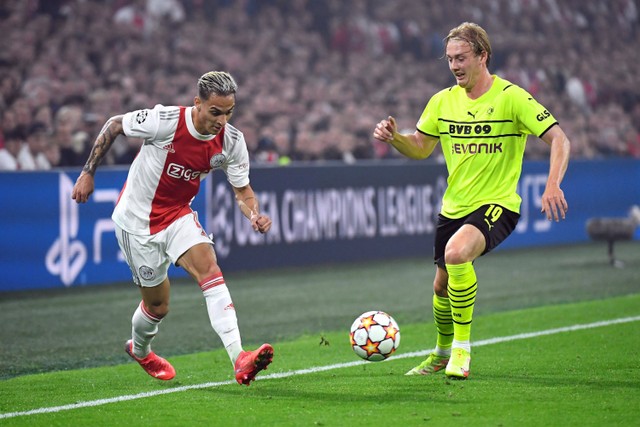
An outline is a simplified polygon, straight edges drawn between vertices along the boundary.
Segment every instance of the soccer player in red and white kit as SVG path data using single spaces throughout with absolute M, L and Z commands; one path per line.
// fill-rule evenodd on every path
M 204 295 L 212 327 L 220 337 L 235 368 L 235 377 L 238 383 L 249 385 L 259 371 L 267 368 L 273 357 L 273 346 L 264 344 L 254 351 L 243 351 L 235 309 L 214 251 L 211 239 L 207 236 L 190 204 L 200 188 L 200 182 L 211 170 L 222 169 L 234 191 L 238 205 L 256 232 L 267 233 L 272 223 L 268 216 L 260 213 L 258 203 L 249 181 L 249 157 L 243 134 L 228 122 L 234 110 L 237 84 L 229 72 L 211 71 L 201 76 L 197 84 L 197 94 L 191 107 L 157 105 L 152 109 L 143 109 L 112 117 L 106 123 L 97 137 L 88 159 L 72 190 L 72 198 L 79 203 L 86 202 L 94 190 L 94 176 L 98 166 L 118 135 L 141 138 L 144 142 L 130 169 L 112 216 L 119 245 L 132 272 L 134 282 L 141 290 L 142 300 L 132 316 L 132 337 L 125 345 L 126 352 L 151 376 L 163 380 L 174 379 L 175 371 L 170 362 L 152 352 L 150 345 L 162 320 L 168 314 L 170 283 L 166 273 L 171 263 L 184 268 L 199 285 Z

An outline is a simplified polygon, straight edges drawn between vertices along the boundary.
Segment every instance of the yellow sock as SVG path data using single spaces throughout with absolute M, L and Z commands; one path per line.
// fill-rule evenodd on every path
M 441 297 L 435 294 L 433 296 L 433 310 L 434 320 L 437 330 L 437 350 L 450 350 L 453 339 L 453 324 L 449 299 L 448 297 Z
M 449 277 L 448 284 L 448 293 L 450 302 L 453 321 L 454 339 L 457 341 L 470 341 L 470 335 L 473 312 L 477 289 L 477 281 L 475 271 L 471 262 L 460 264 L 446 266 Z

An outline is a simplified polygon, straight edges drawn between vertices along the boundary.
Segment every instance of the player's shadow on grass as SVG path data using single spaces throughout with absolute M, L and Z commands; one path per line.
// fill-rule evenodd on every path
M 239 387 L 219 387 L 201 390 L 217 394 L 237 397 L 248 396 L 252 399 L 258 399 L 284 401 L 290 400 L 295 401 L 306 400 L 318 402 L 326 402 L 339 404 L 347 402 L 358 402 L 363 403 L 379 401 L 407 404 L 407 402 L 428 400 L 437 403 L 451 403 L 450 388 L 435 387 L 431 388 L 425 387 L 425 382 L 413 381 L 401 374 L 385 375 L 369 377 L 372 383 L 377 382 L 379 386 L 373 387 L 363 386 L 363 382 L 367 382 L 360 372 L 337 374 L 334 382 L 326 377 L 318 378 L 311 383 L 307 378 L 298 383 L 295 377 L 280 379 L 269 379 L 252 383 L 250 391 Z M 389 381 L 383 381 L 382 377 L 396 378 Z M 436 382 L 446 385 L 443 377 Z

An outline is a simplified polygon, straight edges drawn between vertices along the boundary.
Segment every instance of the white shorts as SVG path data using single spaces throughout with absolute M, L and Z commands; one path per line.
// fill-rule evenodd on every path
M 134 283 L 142 287 L 153 287 L 162 283 L 167 276 L 167 272 L 170 264 L 175 264 L 179 257 L 196 244 L 203 243 L 214 244 L 208 236 L 198 221 L 196 211 L 190 214 L 185 215 L 175 221 L 165 229 L 153 235 L 137 235 L 131 234 L 116 225 L 115 232 L 120 247 L 131 270 Z

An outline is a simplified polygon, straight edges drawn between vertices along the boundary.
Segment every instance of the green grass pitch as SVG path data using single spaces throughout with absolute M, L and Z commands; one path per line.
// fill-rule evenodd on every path
M 270 340 L 276 353 L 273 364 L 248 388 L 234 383 L 230 361 L 210 328 L 198 287 L 187 282 L 174 283 L 171 310 L 154 344 L 155 351 L 171 360 L 179 375 L 171 382 L 154 381 L 124 355 L 122 348 L 129 331 L 130 316 L 138 300 L 137 290 L 126 284 L 102 287 L 0 296 L 0 421 L 0 425 L 201 425 L 346 426 L 363 424 L 382 425 L 441 425 L 455 423 L 474 426 L 603 425 L 637 425 L 640 402 L 640 370 L 637 356 L 640 345 L 640 246 L 635 242 L 617 244 L 616 251 L 626 268 L 612 268 L 607 261 L 605 248 L 596 244 L 497 252 L 477 261 L 479 292 L 474 320 L 471 376 L 466 382 L 448 381 L 441 375 L 429 377 L 406 377 L 402 374 L 419 362 L 434 344 L 434 328 L 430 319 L 432 267 L 427 259 L 397 260 L 383 263 L 320 267 L 312 269 L 225 275 L 237 308 L 246 348 Z M 401 326 L 402 342 L 396 356 L 382 363 L 361 362 L 348 347 L 348 329 L 355 316 L 368 309 L 382 309 L 393 315 Z

